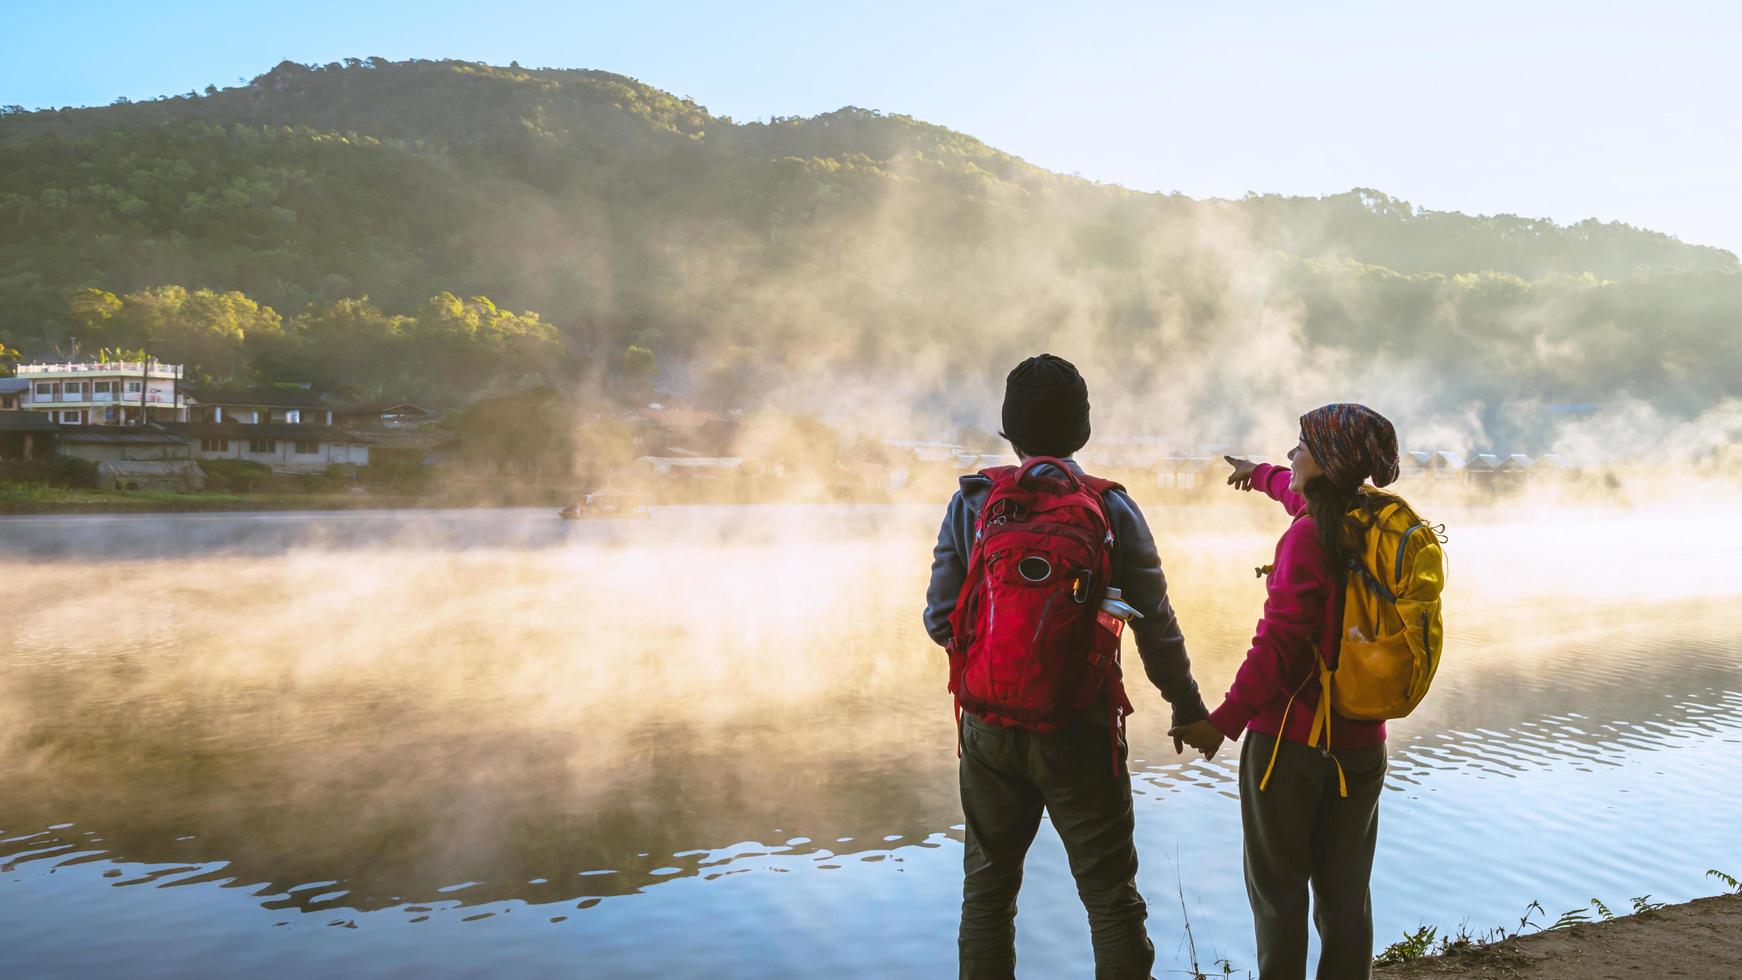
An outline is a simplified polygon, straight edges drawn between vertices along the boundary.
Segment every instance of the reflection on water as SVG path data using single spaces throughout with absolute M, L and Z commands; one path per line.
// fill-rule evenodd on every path
M 941 655 L 918 630 L 918 609 L 936 516 L 929 508 L 666 508 L 644 522 L 559 522 L 543 511 L 0 519 L 11 615 L 0 655 L 0 929 L 0 971 L 130 972 L 102 950 L 150 951 L 172 967 L 217 962 L 248 973 L 231 945 L 267 942 L 277 963 L 366 955 L 421 972 L 545 972 L 583 949 L 603 975 L 771 974 L 948 972 L 960 851 L 950 718 Z M 1742 801 L 1732 784 L 1742 738 L 1738 579 L 1738 523 L 1636 517 L 1587 528 L 1522 523 L 1464 527 L 1454 540 L 1447 668 L 1419 715 L 1396 725 L 1377 881 L 1381 933 L 1560 894 L 1697 893 L 1700 872 L 1737 850 L 1719 815 Z M 1163 901 L 1181 886 L 1196 904 L 1191 917 L 1240 963 L 1250 963 L 1233 803 L 1233 752 L 1213 762 L 1178 760 L 1165 738 L 1166 706 L 1149 693 L 1132 723 L 1146 889 L 1164 965 L 1179 918 Z M 1176 600 L 1205 692 L 1219 695 L 1242 654 L 1263 594 L 1251 574 L 1278 529 L 1240 511 L 1155 517 Z M 1047 975 L 1081 973 L 1088 944 L 1063 865 L 1042 841 L 1024 898 L 1022 959 Z M 1555 862 L 1566 834 L 1589 835 L 1599 854 Z M 470 929 L 514 920 L 513 951 Z M 305 924 L 357 926 L 357 941 L 293 931 Z M 736 962 L 778 940 L 796 959 Z M 1628 830 L 1635 824 L 1675 828 L 1669 840 Z M 1422 867 L 1458 867 L 1424 881 Z

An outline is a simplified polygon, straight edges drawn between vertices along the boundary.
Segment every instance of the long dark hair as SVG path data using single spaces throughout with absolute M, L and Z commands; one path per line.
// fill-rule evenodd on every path
M 1401 498 L 1368 485 L 1353 491 L 1340 487 L 1324 477 L 1318 477 L 1309 481 L 1303 489 L 1308 513 L 1314 520 L 1317 535 L 1328 567 L 1335 573 L 1347 569 L 1349 558 L 1359 553 L 1363 526 L 1372 522 L 1380 509 Z

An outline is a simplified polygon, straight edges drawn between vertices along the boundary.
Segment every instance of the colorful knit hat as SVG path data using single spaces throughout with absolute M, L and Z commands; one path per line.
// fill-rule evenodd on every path
M 1382 415 L 1363 405 L 1352 403 L 1335 403 L 1312 410 L 1300 418 L 1302 442 L 1333 484 L 1348 490 L 1356 490 L 1370 476 L 1376 486 L 1383 487 L 1397 479 L 1399 472 L 1397 440 L 1393 424 Z

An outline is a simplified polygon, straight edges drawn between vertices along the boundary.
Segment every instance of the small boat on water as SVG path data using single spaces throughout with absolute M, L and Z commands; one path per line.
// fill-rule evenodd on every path
M 573 504 L 559 511 L 559 517 L 565 519 L 644 518 L 651 516 L 646 507 L 642 506 L 634 495 L 625 493 L 599 492 L 583 495 Z

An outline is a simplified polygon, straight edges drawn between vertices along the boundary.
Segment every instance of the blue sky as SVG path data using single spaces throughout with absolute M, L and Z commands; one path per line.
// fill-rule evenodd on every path
M 1227 197 L 1253 191 L 1319 195 L 1367 185 L 1436 209 L 1627 222 L 1742 252 L 1742 127 L 1735 116 L 1742 71 L 1742 3 L 1337 3 L 1150 2 L 1146 3 L 753 3 L 365 2 L 91 3 L 14 0 L 6 5 L 7 42 L 0 63 L 0 105 L 84 105 L 234 84 L 283 60 L 324 63 L 349 56 L 456 58 L 537 66 L 602 68 L 637 77 L 737 118 L 815 114 L 849 104 L 911 115 L 961 130 L 1046 167 L 1141 189 Z

